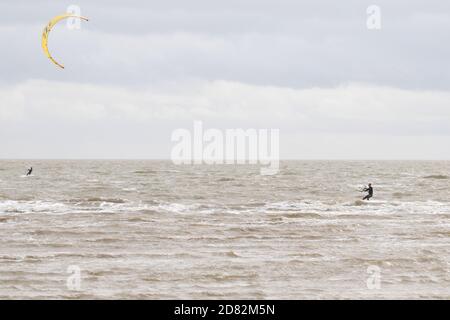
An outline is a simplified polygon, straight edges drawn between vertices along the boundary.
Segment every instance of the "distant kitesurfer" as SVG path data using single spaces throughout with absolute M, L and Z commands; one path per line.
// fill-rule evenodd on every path
M 29 168 L 26 176 L 28 176 L 32 174 L 33 169 L 31 166 L 30 169 Z
M 373 196 L 373 188 L 371 184 L 369 183 L 367 188 L 363 189 L 363 192 L 368 192 L 368 194 L 362 199 L 365 200 L 370 200 Z

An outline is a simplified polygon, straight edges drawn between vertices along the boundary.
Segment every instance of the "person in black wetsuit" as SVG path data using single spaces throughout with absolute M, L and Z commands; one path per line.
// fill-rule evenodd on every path
M 368 192 L 368 194 L 362 199 L 365 200 L 370 200 L 373 196 L 373 188 L 371 184 L 369 183 L 367 188 L 364 189 L 363 192 Z
M 28 168 L 27 176 L 31 175 L 33 170 L 32 166 L 29 170 Z

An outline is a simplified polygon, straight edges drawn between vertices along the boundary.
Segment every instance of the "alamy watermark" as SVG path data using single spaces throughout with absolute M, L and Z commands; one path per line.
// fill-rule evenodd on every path
M 370 265 L 367 269 L 367 274 L 369 274 L 369 276 L 366 281 L 367 288 L 370 290 L 377 290 L 381 288 L 381 268 L 375 265 Z
M 75 265 L 70 265 L 67 269 L 67 273 L 69 273 L 69 275 L 67 278 L 66 285 L 68 290 L 73 291 L 80 291 L 81 289 L 81 269 L 79 266 Z
M 379 6 L 375 5 L 371 5 L 367 8 L 366 12 L 368 16 L 367 17 L 366 25 L 368 30 L 380 30 L 381 28 L 381 9 Z
M 69 30 L 77 30 L 81 29 L 81 19 L 76 17 L 69 17 L 67 20 L 66 25 Z M 77 16 L 81 16 L 81 10 L 80 6 L 76 5 L 71 5 L 67 7 L 66 12 L 68 14 L 76 15 Z
M 171 159 L 175 165 L 190 164 L 206 164 L 210 165 L 217 164 L 257 164 L 261 165 L 260 172 L 263 175 L 276 175 L 279 171 L 279 129 L 228 129 L 224 130 L 214 129 L 210 129 L 204 130 L 202 121 L 194 121 L 193 130 L 183 129 L 177 129 L 172 134 L 171 140 L 177 144 L 172 148 Z

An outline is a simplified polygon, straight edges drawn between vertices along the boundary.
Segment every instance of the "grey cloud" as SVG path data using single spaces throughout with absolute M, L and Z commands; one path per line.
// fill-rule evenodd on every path
M 0 53 L 0 157 L 132 158 L 136 157 L 165 158 L 170 154 L 170 132 L 179 127 L 191 128 L 193 119 L 205 120 L 205 126 L 221 128 L 281 128 L 282 157 L 322 158 L 450 158 L 450 151 L 441 149 L 449 140 L 450 43 L 450 2 L 444 0 L 310 1 L 288 0 L 170 0 L 166 1 L 120 0 L 27 0 L 1 1 L 0 37 L 3 43 Z M 39 40 L 43 28 L 51 17 L 63 12 L 70 4 L 78 4 L 91 21 L 82 25 L 82 30 L 70 31 L 60 25 L 52 32 L 50 45 L 53 56 L 68 67 L 64 71 L 57 69 L 42 53 Z M 380 5 L 382 12 L 382 30 L 369 32 L 366 27 L 366 8 L 372 4 Z M 368 89 L 361 95 L 360 87 Z
M 0 23 L 0 36 L 8 42 L 8 51 L 3 50 L 0 65 L 0 82 L 17 82 L 32 78 L 65 81 L 135 85 L 192 79 L 236 81 L 260 85 L 267 84 L 297 88 L 320 86 L 333 86 L 350 82 L 360 82 L 414 89 L 432 89 L 447 90 L 450 85 L 450 63 L 448 56 L 450 49 L 447 39 L 450 32 L 450 4 L 444 1 L 432 1 L 425 4 L 421 1 L 377 1 L 382 10 L 382 31 L 367 31 L 365 10 L 370 3 L 358 1 L 316 1 L 312 3 L 296 1 L 246 1 L 127 1 L 77 1 L 85 14 L 91 16 L 91 21 L 83 26 L 83 31 L 52 33 L 52 51 L 69 65 L 66 74 L 53 70 L 52 65 L 44 63 L 39 41 L 40 32 L 49 17 L 64 10 L 69 3 L 23 1 L 18 4 L 2 4 L 6 19 Z

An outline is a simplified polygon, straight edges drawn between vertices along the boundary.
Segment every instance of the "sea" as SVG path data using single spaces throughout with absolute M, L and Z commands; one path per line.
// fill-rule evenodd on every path
M 281 161 L 278 174 L 267 176 L 260 174 L 260 167 L 255 165 L 176 165 L 169 161 L 144 160 L 0 160 L 0 299 L 319 299 L 450 299 L 450 161 Z M 369 201 L 362 200 L 365 194 L 361 191 L 370 182 L 374 188 L 374 197 Z M 25 175 L 30 165 L 34 169 L 31 177 Z

